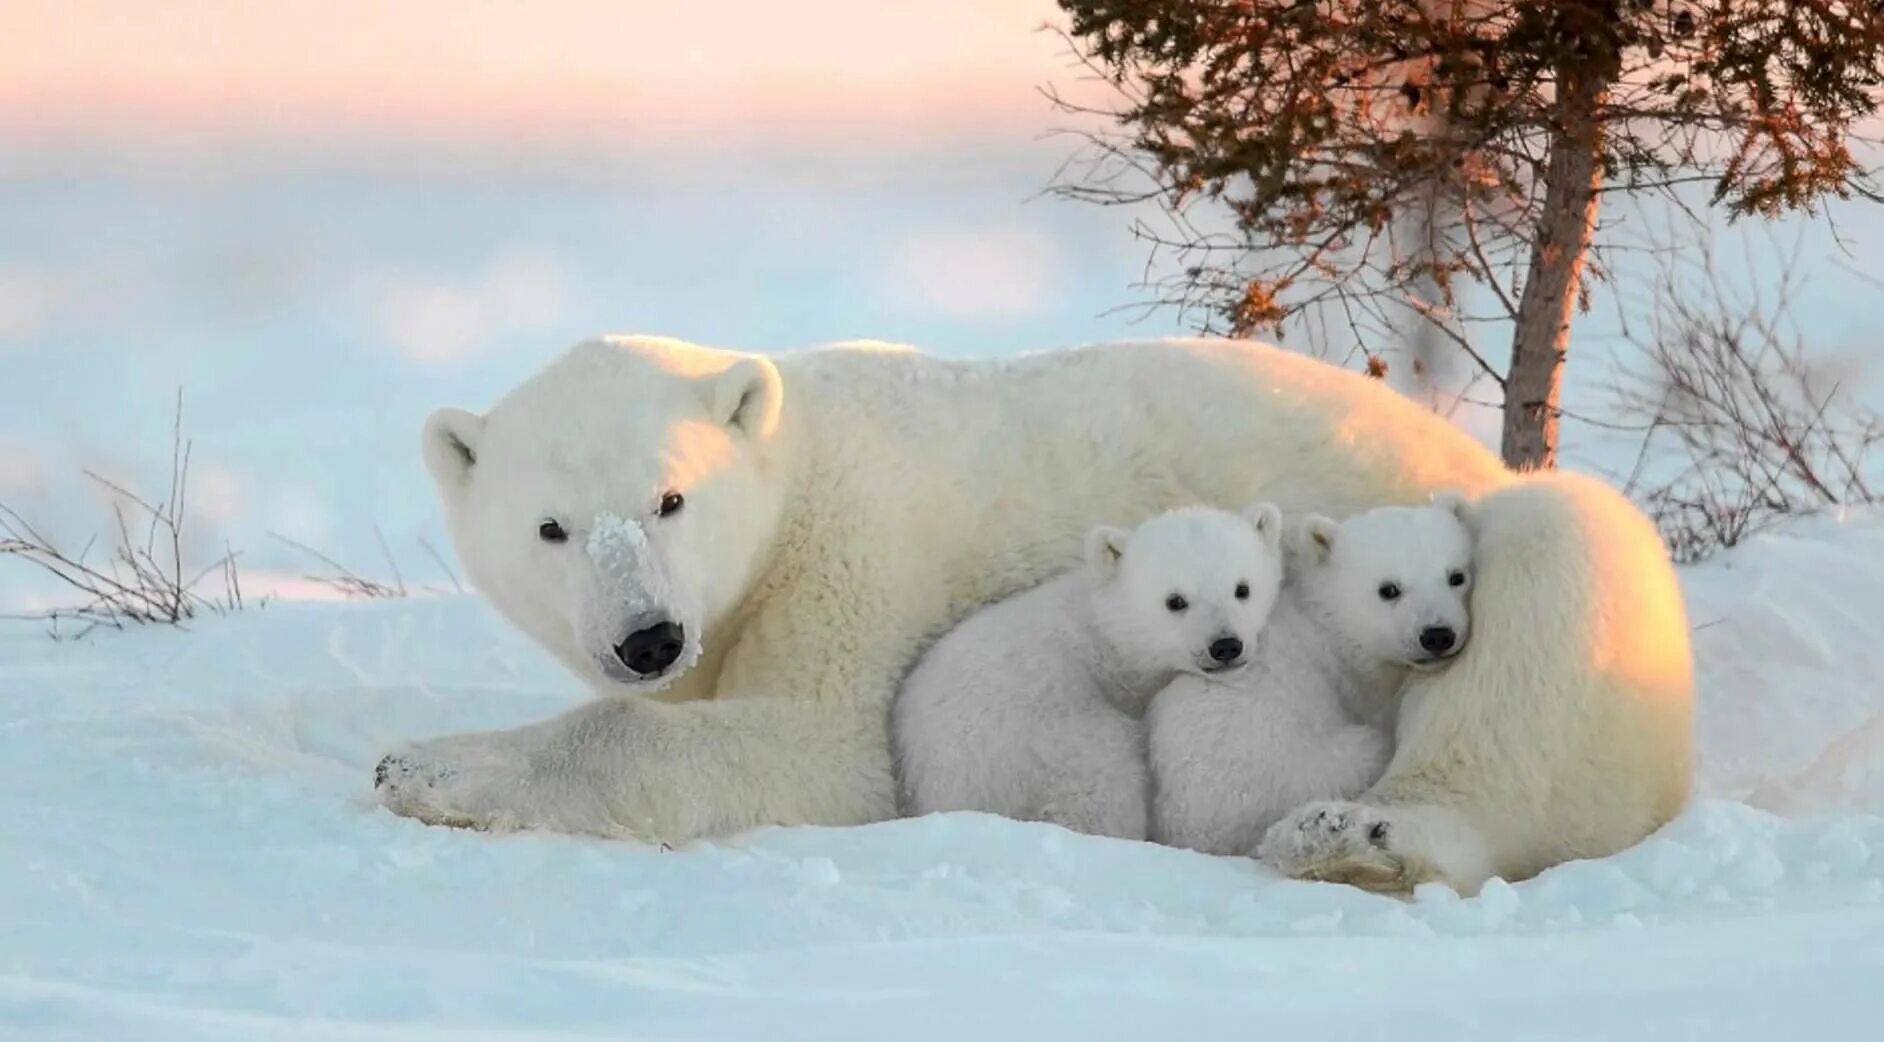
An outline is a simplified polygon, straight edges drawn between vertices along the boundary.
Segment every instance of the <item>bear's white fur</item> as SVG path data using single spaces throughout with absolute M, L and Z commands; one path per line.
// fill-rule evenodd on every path
M 1157 516 L 1130 532 L 1107 526 L 1092 530 L 1084 565 L 970 616 L 933 646 L 905 679 L 892 713 L 892 735 L 905 808 L 914 813 L 972 810 L 1055 823 L 1078 831 L 1132 839 L 1147 838 L 1147 789 L 1143 714 L 1149 698 L 1178 674 L 1204 676 L 1241 668 L 1281 585 L 1280 514 L 1274 506 L 1259 503 L 1242 516 L 1205 508 L 1184 508 Z
M 1463 499 L 1445 495 L 1429 507 L 1381 507 L 1337 522 L 1312 514 L 1293 527 L 1287 581 L 1244 670 L 1220 677 L 1180 676 L 1154 697 L 1146 722 L 1153 798 L 1151 839 L 1216 854 L 1253 854 L 1268 827 L 1289 811 L 1311 801 L 1352 798 L 1379 777 L 1391 748 L 1392 701 L 1409 669 L 1439 669 L 1468 639 L 1472 540 L 1461 515 Z
M 1384 777 L 1356 801 L 1325 801 L 1304 806 L 1271 828 L 1260 845 L 1263 858 L 1288 874 L 1398 891 L 1435 879 L 1468 893 L 1492 875 L 1521 880 L 1568 859 L 1596 856 L 1626 847 L 1673 816 L 1685 801 L 1691 770 L 1691 664 L 1685 613 L 1660 536 L 1646 518 L 1613 489 L 1589 476 L 1534 474 L 1486 495 L 1466 510 L 1477 543 L 1472 640 L 1443 672 L 1411 674 L 1401 690 L 1395 752 Z
M 1094 519 L 1130 524 L 1185 503 L 1277 502 L 1285 511 L 1343 515 L 1380 505 L 1421 503 L 1443 487 L 1493 495 L 1491 538 L 1481 538 L 1473 612 L 1479 634 L 1453 668 L 1415 682 L 1393 763 L 1357 807 L 1405 824 L 1391 849 L 1357 848 L 1339 830 L 1311 828 L 1289 870 L 1401 889 L 1429 877 L 1472 888 L 1491 870 L 1516 878 L 1568 857 L 1603 855 L 1636 841 L 1677 811 L 1689 785 L 1689 652 L 1674 573 L 1646 521 L 1612 490 L 1571 476 L 1516 476 L 1455 426 L 1366 377 L 1266 345 L 1187 339 L 1101 346 L 999 361 L 953 362 L 885 346 L 840 347 L 768 358 L 652 338 L 611 338 L 579 344 L 482 414 L 443 408 L 428 419 L 422 442 L 460 559 L 493 604 L 604 696 L 534 726 L 421 741 L 380 761 L 378 793 L 390 809 L 425 821 L 483 827 L 535 827 L 678 842 L 767 824 L 871 822 L 895 813 L 887 716 L 896 687 L 924 645 L 973 611 L 1073 566 Z M 607 656 L 632 624 L 665 614 L 684 630 L 692 665 L 650 678 L 622 677 Z M 589 559 L 586 533 L 598 517 L 637 520 L 649 545 L 626 572 Z M 679 513 L 656 517 L 666 490 L 686 495 Z M 552 517 L 565 526 L 565 543 L 544 542 L 539 530 Z

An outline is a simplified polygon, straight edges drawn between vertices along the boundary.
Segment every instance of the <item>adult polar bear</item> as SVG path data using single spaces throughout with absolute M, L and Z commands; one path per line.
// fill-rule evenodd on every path
M 843 345 L 770 359 L 639 336 L 583 342 L 506 396 L 485 416 L 447 407 L 429 417 L 422 442 L 460 559 L 480 591 L 603 696 L 532 727 L 423 741 L 381 760 L 375 782 L 387 807 L 426 822 L 485 828 L 537 828 L 678 842 L 769 824 L 873 822 L 896 813 L 886 718 L 895 688 L 924 645 L 970 612 L 1072 565 L 1093 522 L 1130 524 L 1187 502 L 1235 506 L 1258 500 L 1336 515 L 1458 488 L 1473 496 L 1479 541 L 1474 640 L 1450 668 L 1413 681 L 1402 713 L 1398 750 L 1383 779 L 1354 804 L 1305 808 L 1266 844 L 1289 873 L 1394 890 L 1437 878 L 1469 893 L 1492 874 L 1521 879 L 1568 858 L 1604 855 L 1636 842 L 1674 814 L 1687 796 L 1691 736 L 1691 665 L 1679 592 L 1660 540 L 1638 512 L 1600 483 L 1566 475 L 1515 476 L 1458 429 L 1370 379 L 1267 346 L 1235 341 L 1179 340 L 1098 346 L 992 362 L 951 362 L 890 345 Z

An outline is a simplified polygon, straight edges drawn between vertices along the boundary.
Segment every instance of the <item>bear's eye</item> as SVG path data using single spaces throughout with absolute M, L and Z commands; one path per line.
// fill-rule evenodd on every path
M 1391 602 L 1397 600 L 1401 595 L 1401 589 L 1396 583 L 1387 582 L 1381 584 L 1378 589 L 1378 595 L 1384 601 Z
M 662 496 L 659 504 L 657 513 L 659 517 L 668 517 L 680 511 L 685 503 L 684 496 L 680 492 L 669 491 Z
M 1247 600 L 1250 594 L 1250 588 L 1248 582 L 1239 582 L 1234 589 L 1234 595 L 1236 599 L 1240 601 Z
M 1459 587 L 1464 585 L 1466 581 L 1466 576 L 1464 572 L 1455 570 L 1449 573 L 1448 578 L 1448 584 L 1452 587 Z
M 568 537 L 567 533 L 560 523 L 552 519 L 542 521 L 538 529 L 538 533 L 541 540 L 548 543 L 556 544 L 565 543 Z
M 1180 613 L 1186 610 L 1188 606 L 1188 602 L 1186 598 L 1179 594 L 1171 594 L 1165 601 L 1165 605 L 1170 612 L 1175 613 Z

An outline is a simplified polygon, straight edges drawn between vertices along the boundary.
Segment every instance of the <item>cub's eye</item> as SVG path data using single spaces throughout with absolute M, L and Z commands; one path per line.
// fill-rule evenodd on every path
M 539 525 L 538 534 L 542 541 L 554 544 L 560 544 L 566 542 L 568 536 L 566 531 L 556 520 L 545 520 Z
M 658 517 L 668 517 L 680 511 L 685 503 L 684 495 L 671 491 L 664 494 L 661 498 L 658 509 Z
M 1250 594 L 1250 588 L 1248 582 L 1239 582 L 1234 589 L 1234 596 L 1238 601 L 1247 600 Z
M 1452 571 L 1448 576 L 1448 584 L 1452 587 L 1459 587 L 1464 585 L 1466 581 L 1466 575 L 1461 571 Z
M 1378 595 L 1384 601 L 1391 602 L 1397 600 L 1401 595 L 1401 589 L 1396 583 L 1388 582 L 1380 585 L 1378 589 Z
M 1188 600 L 1181 595 L 1177 594 L 1172 594 L 1165 600 L 1165 605 L 1170 612 L 1175 613 L 1180 613 L 1186 610 L 1188 606 Z

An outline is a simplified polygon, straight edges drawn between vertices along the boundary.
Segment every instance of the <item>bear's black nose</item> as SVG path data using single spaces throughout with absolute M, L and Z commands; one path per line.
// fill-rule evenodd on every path
M 679 624 L 669 620 L 631 633 L 614 647 L 614 651 L 623 664 L 636 674 L 645 677 L 658 675 L 679 659 L 684 648 L 684 628 Z
M 1212 642 L 1209 646 L 1208 651 L 1211 658 L 1218 663 L 1229 663 L 1234 661 L 1243 654 L 1243 643 L 1237 637 L 1223 637 Z
M 1426 651 L 1435 655 L 1445 654 L 1453 649 L 1457 642 L 1456 632 L 1448 626 L 1431 626 L 1422 630 L 1419 639 L 1420 646 Z

